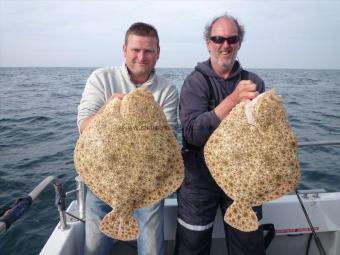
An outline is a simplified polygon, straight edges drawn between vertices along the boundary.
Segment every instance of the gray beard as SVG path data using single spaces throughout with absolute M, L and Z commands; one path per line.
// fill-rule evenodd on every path
M 237 54 L 233 55 L 231 59 L 229 59 L 228 63 L 225 63 L 218 61 L 218 65 L 223 69 L 226 71 L 231 71 L 234 65 L 236 59 L 236 55 Z
M 224 70 L 229 71 L 232 69 L 235 62 L 235 60 L 234 58 L 231 62 L 230 60 L 228 64 L 222 63 L 218 61 L 219 66 L 224 69 Z

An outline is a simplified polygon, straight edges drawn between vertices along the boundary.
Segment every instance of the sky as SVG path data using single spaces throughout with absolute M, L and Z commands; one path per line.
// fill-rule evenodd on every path
M 293 1 L 283 0 L 270 1 L 266 0 L 238 1 L 226 0 L 222 1 L 194 0 L 142 0 L 138 1 L 128 0 L 123 1 L 115 0 L 43 0 L 0 0 L 0 67 L 32 66 L 67 67 L 95 67 L 119 65 L 124 61 L 122 50 L 125 32 L 132 23 L 139 21 L 147 22 L 155 26 L 159 32 L 161 52 L 157 67 L 194 67 L 196 63 L 206 60 L 209 56 L 203 37 L 204 26 L 215 17 L 227 13 L 236 17 L 247 31 L 238 56 L 243 68 L 291 68 L 314 69 L 340 69 L 340 0 L 297 0 Z

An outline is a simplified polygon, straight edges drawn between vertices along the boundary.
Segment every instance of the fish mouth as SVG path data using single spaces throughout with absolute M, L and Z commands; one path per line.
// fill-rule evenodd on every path
M 244 107 L 247 120 L 249 124 L 253 125 L 255 124 L 255 120 L 253 115 L 254 109 L 256 104 L 259 99 L 259 98 L 264 97 L 264 95 L 271 93 L 276 93 L 275 89 L 260 94 L 253 99 L 246 102 Z M 278 100 L 282 101 L 282 97 L 279 95 L 278 95 L 276 100 Z
M 253 125 L 255 124 L 255 120 L 253 114 L 254 108 L 257 100 L 257 96 L 256 98 L 250 101 L 245 104 L 245 112 L 247 119 L 248 123 L 252 125 Z
M 266 93 L 263 93 L 257 96 L 252 100 L 250 100 L 247 102 L 246 103 L 244 107 L 245 107 L 245 112 L 247 119 L 248 123 L 252 125 L 256 124 L 255 123 L 255 120 L 253 114 L 254 109 L 257 102 L 260 97 L 264 97 L 262 96 Z

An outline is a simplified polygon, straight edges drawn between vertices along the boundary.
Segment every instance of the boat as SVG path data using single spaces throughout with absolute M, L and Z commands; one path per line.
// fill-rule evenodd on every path
M 272 201 L 263 204 L 263 217 L 260 223 L 263 227 L 265 236 L 266 250 L 267 255 L 299 255 L 304 254 L 315 255 L 319 254 L 340 255 L 340 192 L 327 192 L 321 188 L 315 190 L 295 190 L 295 194 L 289 194 Z M 0 231 L 7 228 L 18 218 L 22 215 L 32 202 L 47 185 L 54 183 L 56 194 L 56 204 L 59 212 L 60 220 L 39 255 L 74 255 L 83 254 L 83 249 L 85 237 L 85 186 L 79 176 L 75 177 L 76 186 L 74 190 L 64 193 L 61 182 L 53 176 L 49 176 L 44 180 L 25 198 L 18 201 L 17 205 L 10 209 L 7 215 L 11 215 L 9 222 L 4 222 L 4 216 L 0 217 Z M 173 196 L 165 199 L 165 235 L 167 254 L 173 254 L 177 221 L 177 199 Z M 211 255 L 227 254 L 224 242 L 223 218 L 219 209 L 215 217 Z M 119 242 L 115 245 L 113 254 L 137 254 L 136 242 Z M 299 147 L 308 146 L 340 145 L 340 142 L 334 142 L 300 143 Z M 65 195 L 76 194 L 77 199 L 73 200 L 66 210 L 65 201 Z
M 319 254 L 315 243 L 311 241 L 312 231 L 304 215 L 296 195 L 287 195 L 269 202 L 263 205 L 263 217 L 261 224 L 272 223 L 275 227 L 275 236 L 272 240 L 267 249 L 267 255 L 283 255 Z M 325 254 L 332 255 L 340 254 L 340 192 L 331 193 L 327 193 L 322 190 L 306 190 L 299 191 L 304 205 L 313 223 L 313 227 L 325 249 Z M 66 220 L 67 227 L 62 229 L 59 224 L 55 229 L 40 253 L 42 255 L 70 255 L 83 254 L 84 234 L 84 223 L 76 219 L 71 216 L 67 215 Z M 168 254 L 172 254 L 174 243 L 177 218 L 177 203 L 176 198 L 167 198 L 165 201 L 165 239 L 167 243 Z M 226 250 L 223 237 L 224 236 L 221 212 L 218 210 L 214 225 L 212 250 L 211 254 L 226 254 Z M 115 248 L 116 254 L 137 254 L 136 249 L 132 248 L 133 244 L 125 245 L 122 243 Z M 66 211 L 79 217 L 79 202 L 73 201 Z M 309 250 L 309 254 L 305 252 Z
M 311 241 L 312 231 L 304 215 L 296 195 L 287 195 L 269 202 L 263 205 L 263 217 L 261 224 L 272 223 L 275 227 L 275 236 L 272 240 L 267 249 L 267 255 L 283 255 L 319 254 L 315 243 Z M 313 227 L 323 245 L 326 254 L 331 255 L 335 255 L 340 254 L 340 192 L 328 193 L 323 190 L 306 190 L 299 191 L 304 205 L 313 223 Z M 55 229 L 40 253 L 42 255 L 70 255 L 83 254 L 84 234 L 84 223 L 76 219 L 71 216 L 67 215 L 66 220 L 67 227 L 63 229 L 58 225 Z M 167 198 L 165 201 L 165 239 L 167 243 L 168 254 L 172 254 L 174 245 L 177 217 L 177 203 L 176 198 Z M 215 221 L 214 226 L 212 249 L 211 255 L 227 254 L 223 238 L 224 236 L 221 212 L 218 210 Z M 131 248 L 132 245 L 117 244 L 116 254 L 137 254 L 136 249 Z M 79 202 L 73 201 L 66 211 L 79 217 Z M 309 250 L 309 254 L 305 252 Z

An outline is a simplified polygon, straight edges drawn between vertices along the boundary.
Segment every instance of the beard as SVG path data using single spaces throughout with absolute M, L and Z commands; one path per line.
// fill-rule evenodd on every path
M 230 71 L 233 67 L 236 59 L 236 54 L 234 54 L 228 58 L 224 60 L 222 60 L 219 58 L 218 57 L 217 63 L 222 69 Z

